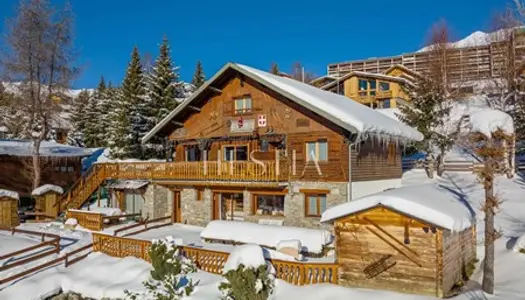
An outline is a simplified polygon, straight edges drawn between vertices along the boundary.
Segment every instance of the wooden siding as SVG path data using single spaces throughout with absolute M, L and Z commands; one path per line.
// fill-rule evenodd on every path
M 286 137 L 286 153 L 288 157 L 280 157 L 284 160 L 290 160 L 295 149 L 296 157 L 295 174 L 290 179 L 308 181 L 348 181 L 348 151 L 347 146 L 344 142 L 344 133 L 342 129 L 319 116 L 249 79 L 243 80 L 237 77 L 233 77 L 221 87 L 222 93 L 214 95 L 195 104 L 201 110 L 177 121 L 183 123 L 183 129 L 174 130 L 170 135 L 170 139 L 180 142 L 175 148 L 176 162 L 185 160 L 184 145 L 195 143 L 197 139 L 208 138 L 223 139 L 213 141 L 209 150 L 208 160 L 217 160 L 217 150 L 221 150 L 224 145 L 248 145 L 249 151 L 260 150 L 259 139 L 269 131 L 273 135 L 279 134 Z M 232 122 L 236 123 L 241 118 L 233 113 L 234 99 L 247 95 L 251 95 L 253 112 L 244 114 L 242 118 L 246 122 L 253 119 L 256 123 L 258 115 L 265 115 L 267 119 L 267 127 L 255 127 L 254 132 L 242 133 L 232 133 L 228 124 Z M 313 163 L 306 167 L 305 141 L 326 140 L 329 148 L 328 161 L 319 163 L 323 175 L 318 174 L 317 169 Z M 256 159 L 275 160 L 274 146 L 270 145 L 269 151 L 265 153 L 254 153 Z M 229 136 L 232 140 L 224 139 Z
M 437 278 L 436 249 L 435 236 L 440 231 L 431 232 L 422 229 L 428 226 L 415 220 L 380 207 L 354 215 L 346 217 L 336 221 L 335 225 L 336 241 L 336 263 L 340 266 L 339 283 L 347 286 L 393 290 L 401 292 L 436 295 L 437 291 L 436 276 Z M 409 244 L 405 244 L 405 238 L 409 238 Z
M 445 231 L 443 234 L 443 264 L 442 275 L 443 284 L 442 282 L 444 297 L 451 290 L 456 283 L 463 280 L 465 266 L 472 262 L 476 257 L 476 235 L 475 227 L 459 232 L 454 233 Z
M 0 188 L 17 191 L 21 197 L 30 196 L 32 189 L 32 184 L 30 168 L 32 157 L 0 156 Z M 61 158 L 41 157 L 42 175 L 42 180 L 41 185 L 46 184 L 52 184 L 64 187 L 69 186 L 75 182 L 81 176 L 81 163 L 80 158 Z
M 380 143 L 372 140 L 367 140 L 366 142 L 356 147 L 352 152 L 352 181 L 365 181 L 391 179 L 402 177 L 402 163 L 401 150 L 399 146 L 394 147 L 396 150 L 393 156 L 389 158 L 389 145 Z
M 7 197 L 0 197 L 0 227 L 7 228 L 15 227 L 20 224 L 19 220 L 18 211 L 18 199 L 15 199 Z

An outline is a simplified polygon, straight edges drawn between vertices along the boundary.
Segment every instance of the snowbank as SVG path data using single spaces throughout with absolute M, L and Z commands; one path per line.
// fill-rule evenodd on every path
M 59 186 L 50 184 L 45 184 L 33 190 L 32 195 L 35 196 L 39 196 L 44 194 L 50 191 L 53 191 L 59 194 L 63 194 L 63 188 Z
M 66 225 L 73 226 L 73 227 L 78 225 L 78 223 L 77 219 L 73 218 L 68 218 L 65 222 L 64 224 Z
M 237 269 L 239 265 L 243 264 L 245 268 L 257 268 L 262 265 L 267 265 L 264 257 L 262 248 L 258 245 L 252 244 L 247 244 L 245 245 L 237 246 L 230 254 L 224 266 L 223 271 L 224 274 L 231 270 Z
M 486 110 L 481 110 L 470 115 L 470 124 L 472 131 L 481 133 L 489 137 L 493 134 L 492 133 L 500 129 L 506 134 L 510 135 L 514 134 L 514 129 L 512 117 L 506 113 L 496 110 L 488 109 L 484 109 Z
M 519 252 L 523 250 L 525 251 L 525 234 L 519 236 L 516 241 L 513 247 L 513 251 L 515 252 Z
M 91 155 L 93 150 L 88 148 L 84 148 L 71 146 L 48 141 L 42 141 L 40 148 L 40 156 L 66 157 L 70 157 L 87 156 Z M 33 152 L 33 143 L 28 140 L 0 140 L 0 155 L 27 156 L 31 156 Z
M 454 231 L 461 231 L 475 225 L 475 213 L 467 204 L 462 203 L 461 196 L 453 192 L 434 184 L 427 184 L 416 186 L 399 188 L 364 197 L 353 201 L 338 205 L 327 210 L 322 215 L 321 222 L 327 222 L 371 208 L 380 205 L 385 206 L 435 225 Z
M 261 225 L 254 223 L 230 221 L 211 221 L 201 233 L 201 238 L 206 239 L 210 239 L 231 241 L 248 244 L 255 244 L 275 248 L 281 241 L 294 239 L 299 240 L 303 247 L 303 252 L 317 253 L 321 253 L 324 245 L 328 244 L 333 240 L 329 231 L 283 226 L 265 225 Z
M 4 189 L 0 189 L 0 197 L 7 197 L 19 200 L 19 194 L 15 191 L 8 190 Z

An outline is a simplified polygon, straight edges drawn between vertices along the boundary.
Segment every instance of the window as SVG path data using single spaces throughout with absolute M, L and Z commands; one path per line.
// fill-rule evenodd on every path
M 359 93 L 360 96 L 375 96 L 376 94 L 376 84 L 377 84 L 375 79 L 368 79 L 370 80 L 364 79 L 359 79 L 358 85 Z
M 201 152 L 197 145 L 187 145 L 189 146 L 185 146 L 185 161 L 187 162 L 191 162 L 200 161 L 201 159 Z
M 248 96 L 244 96 L 246 97 L 235 99 L 234 102 L 234 106 L 235 114 L 241 114 L 248 113 L 252 111 L 252 99 Z
M 306 216 L 317 217 L 321 216 L 322 213 L 326 210 L 327 206 L 327 201 L 326 194 L 305 194 L 305 201 L 306 199 L 305 208 L 305 212 Z
M 383 100 L 382 103 L 382 108 L 390 108 L 391 106 L 390 99 L 385 99 L 387 100 Z
M 259 215 L 284 216 L 284 201 L 285 195 L 254 195 L 254 215 Z
M 306 160 L 309 161 L 313 158 L 314 159 L 318 161 L 327 161 L 328 159 L 328 144 L 326 140 L 318 140 L 320 141 L 310 142 L 306 142 Z
M 379 90 L 382 91 L 389 91 L 390 89 L 390 84 L 387 82 L 380 82 L 379 86 Z
M 244 161 L 248 160 L 248 146 L 244 145 L 242 146 L 227 146 L 223 147 L 224 157 L 223 155 L 223 160 L 226 161 Z

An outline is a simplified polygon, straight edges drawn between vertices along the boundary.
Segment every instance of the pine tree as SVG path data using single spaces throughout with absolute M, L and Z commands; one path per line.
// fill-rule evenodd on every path
M 277 64 L 278 63 L 272 63 L 271 70 L 269 71 L 273 74 L 278 75 L 280 74 L 279 68 Z
M 146 123 L 146 112 L 147 108 L 145 83 L 142 66 L 140 60 L 140 55 L 137 47 L 134 47 L 123 83 L 122 88 L 122 96 L 117 106 L 118 114 L 116 121 L 114 147 L 111 152 L 112 156 L 116 158 L 142 158 L 142 149 L 140 139 L 145 133 Z
M 177 106 L 177 99 L 183 93 L 181 83 L 176 72 L 177 68 L 173 66 L 170 56 L 170 49 L 167 38 L 164 38 L 160 48 L 159 54 L 151 73 L 148 78 L 148 100 L 149 104 L 146 113 L 146 125 L 144 129 L 144 133 L 148 132 L 155 126 L 168 114 Z M 163 141 L 158 138 L 152 138 L 146 147 L 148 151 L 143 154 L 147 158 L 163 158 Z
M 105 129 L 101 126 L 103 126 L 100 121 L 103 117 L 102 115 L 101 104 L 102 100 L 105 96 L 106 90 L 106 86 L 105 81 L 103 76 L 101 78 L 98 85 L 92 96 L 90 97 L 85 109 L 83 124 L 84 128 L 84 142 L 86 147 L 99 147 L 103 146 L 103 138 L 102 133 Z
M 84 137 L 85 130 L 86 128 L 84 115 L 86 111 L 86 106 L 88 105 L 91 95 L 89 91 L 83 90 L 78 96 L 74 98 L 70 110 L 70 120 L 72 125 L 72 129 L 68 135 L 68 144 L 76 146 L 83 147 L 85 146 Z
M 121 88 L 113 87 L 111 82 L 108 82 L 106 97 L 108 101 L 108 110 L 106 114 L 107 121 L 109 125 L 106 129 L 104 139 L 108 148 L 110 149 L 110 154 L 113 155 L 116 149 L 117 131 L 119 127 L 119 119 L 121 111 L 121 107 L 120 102 L 122 99 L 122 93 Z
M 205 83 L 206 79 L 205 80 L 205 76 L 200 59 L 198 62 L 197 60 L 196 68 L 193 77 L 192 81 L 192 85 L 197 89 Z

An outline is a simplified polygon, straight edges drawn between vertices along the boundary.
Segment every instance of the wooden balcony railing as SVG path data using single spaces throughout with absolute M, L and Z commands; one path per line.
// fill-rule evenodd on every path
M 377 91 L 376 95 L 376 99 L 387 99 L 392 98 L 392 91 L 390 90 L 386 90 L 388 91 Z
M 266 183 L 287 181 L 289 170 L 285 161 L 234 161 L 230 162 L 208 161 L 198 162 L 140 162 L 106 163 L 94 164 L 69 190 L 57 205 L 60 205 L 60 212 L 68 208 L 78 209 L 98 188 L 106 180 L 112 179 L 135 180 L 163 180 L 217 182 L 259 182 Z
M 295 285 L 301 285 L 321 283 L 330 283 L 337 284 L 338 276 L 338 266 L 334 263 L 314 263 L 278 260 L 274 259 L 267 259 L 274 267 L 276 277 Z M 133 256 L 150 262 L 149 249 L 151 246 L 151 241 L 112 236 L 98 233 L 92 233 L 94 249 L 92 250 L 102 252 L 113 257 L 120 257 Z M 184 246 L 180 247 L 181 254 L 190 259 L 196 264 L 197 268 L 213 274 L 222 274 L 222 270 L 230 254 L 226 252 Z

